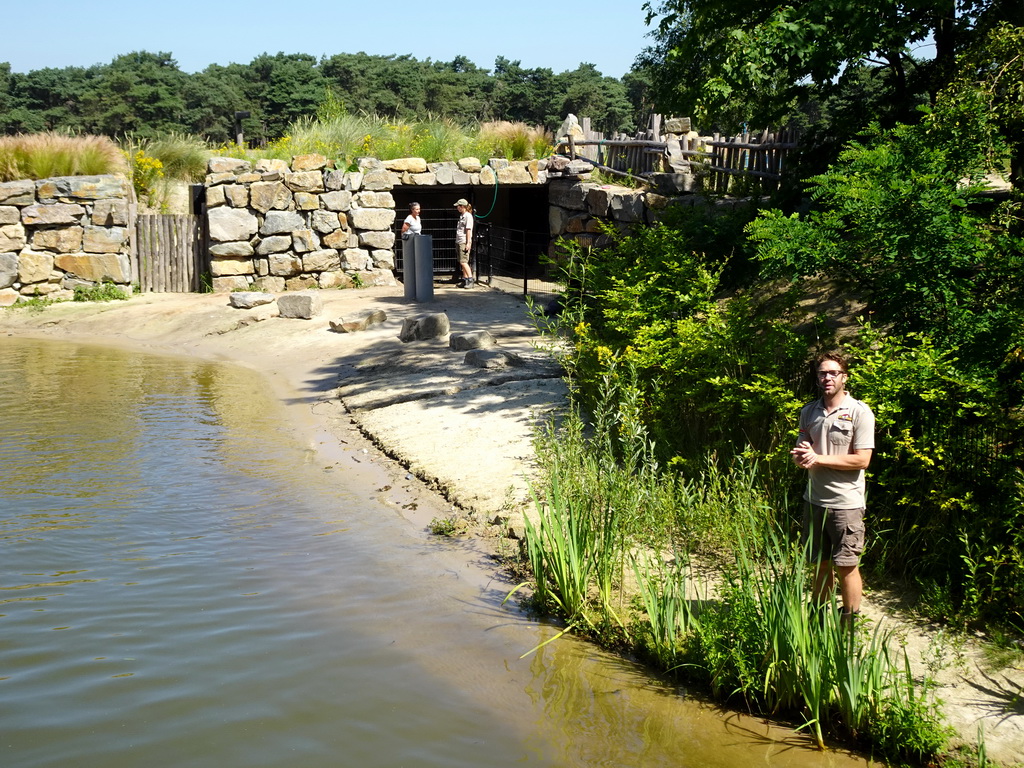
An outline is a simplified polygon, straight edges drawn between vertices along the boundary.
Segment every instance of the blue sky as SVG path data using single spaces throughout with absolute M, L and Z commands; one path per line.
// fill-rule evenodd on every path
M 648 43 L 641 0 L 590 0 L 585 3 L 557 4 L 548 0 L 514 0 L 448 3 L 299 0 L 288 2 L 206 0 L 171 0 L 165 3 L 113 0 L 95 4 L 77 0 L 51 0 L 47 2 L 7 2 L 2 14 L 6 34 L 0 60 L 9 62 L 14 72 L 108 63 L 117 55 L 139 50 L 171 53 L 183 71 L 196 72 L 211 64 L 247 63 L 261 53 L 307 53 L 318 57 L 337 53 L 408 54 L 420 60 L 449 61 L 462 54 L 480 67 L 491 70 L 497 55 L 520 61 L 525 68 L 546 67 L 558 72 L 575 69 L 581 61 L 592 63 L 605 75 L 620 77 L 631 68 L 634 58 Z

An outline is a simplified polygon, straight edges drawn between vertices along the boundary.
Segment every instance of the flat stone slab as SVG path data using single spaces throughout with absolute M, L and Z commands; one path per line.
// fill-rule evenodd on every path
M 254 307 L 275 302 L 275 298 L 272 294 L 261 292 L 251 292 L 234 292 L 229 295 L 229 305 L 236 308 L 245 309 L 250 309 Z
M 468 365 L 484 369 L 504 369 L 510 367 L 520 367 L 526 364 L 520 356 L 513 352 L 494 349 L 477 349 L 469 349 L 464 358 L 464 362 Z
M 338 333 L 353 333 L 366 330 L 371 327 L 386 322 L 387 316 L 383 310 L 374 310 L 361 319 L 356 321 L 346 321 L 342 320 L 334 321 L 330 321 L 329 325 L 331 330 Z
M 532 438 L 535 425 L 547 418 L 555 418 L 563 412 L 567 396 L 566 384 L 560 378 L 544 379 L 534 378 L 481 387 L 435 398 L 427 402 L 403 402 L 387 407 L 353 414 L 354 420 L 416 474 L 430 479 L 454 501 L 468 509 L 501 510 L 508 498 L 529 499 L 526 470 L 533 458 Z M 479 461 L 482 454 L 487 456 L 487 462 Z

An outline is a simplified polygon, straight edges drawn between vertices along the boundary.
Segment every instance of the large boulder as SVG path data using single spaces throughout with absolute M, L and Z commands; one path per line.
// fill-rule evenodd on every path
M 271 211 L 266 214 L 264 222 L 259 231 L 261 235 L 290 234 L 297 230 L 302 230 L 307 228 L 306 220 L 303 215 L 295 212 L 285 211 Z
M 18 274 L 18 256 L 14 253 L 0 253 L 0 288 L 8 288 L 17 280 Z
M 416 340 L 439 339 L 447 335 L 450 331 L 450 322 L 447 314 L 443 312 L 424 316 L 420 318 L 408 318 L 404 321 L 399 337 L 402 342 L 408 342 Z
M 58 254 L 53 260 L 54 265 L 65 272 L 94 283 L 109 281 L 120 284 L 127 284 L 131 282 L 131 271 L 129 259 L 126 254 L 116 253 L 93 254 L 89 253 Z
M 316 292 L 299 292 L 282 295 L 277 300 L 280 316 L 285 318 L 310 319 L 322 313 L 322 300 Z
M 123 227 L 110 227 L 86 226 L 84 232 L 82 250 L 91 253 L 117 253 L 127 245 L 129 235 L 127 229 Z
M 210 262 L 210 270 L 211 276 L 216 277 L 244 275 L 248 275 L 255 274 L 255 267 L 251 259 L 212 258 Z
M 422 173 L 427 171 L 428 165 L 425 159 L 413 157 L 388 160 L 384 160 L 382 164 L 387 170 L 397 172 Z
M 24 284 L 37 283 L 48 280 L 54 264 L 54 255 L 28 250 L 23 250 L 18 261 L 18 281 Z
M 394 178 L 391 172 L 384 169 L 379 169 L 366 172 L 362 180 L 362 188 L 367 190 L 378 191 L 391 190 L 394 186 Z
M 22 210 L 22 222 L 27 225 L 46 226 L 80 224 L 85 210 L 80 204 L 55 203 L 53 204 L 39 204 L 27 206 Z
M 382 208 L 393 209 L 395 206 L 395 201 L 391 192 L 384 191 L 380 192 L 368 191 L 364 191 L 356 194 L 355 199 L 359 207 L 364 208 Z
M 126 177 L 111 175 L 56 177 L 36 182 L 36 194 L 40 200 L 59 198 L 63 199 L 94 200 L 113 198 L 127 199 L 128 195 L 128 183 Z
M 352 226 L 355 229 L 380 231 L 389 230 L 395 221 L 396 215 L 394 210 L 381 209 L 377 208 L 373 209 L 360 208 L 351 210 L 349 214 Z
M 496 342 L 492 334 L 485 330 L 479 330 L 457 334 L 453 334 L 450 339 L 449 344 L 450 348 L 455 351 L 464 351 L 474 349 L 489 348 L 495 346 Z
M 285 183 L 293 192 L 321 192 L 325 191 L 324 179 L 322 171 L 303 171 L 286 174 L 285 179 Z
M 94 203 L 92 215 L 92 224 L 99 226 L 127 226 L 129 222 L 129 212 L 127 200 L 121 199 L 100 199 Z
M 207 174 L 236 174 L 245 173 L 251 171 L 252 167 L 250 162 L 246 160 L 235 158 L 217 156 L 209 159 L 207 165 Z
M 394 232 L 389 230 L 378 231 L 372 230 L 358 233 L 359 246 L 373 249 L 393 249 L 396 238 Z
M 35 201 L 35 183 L 31 180 L 20 180 L 0 183 L 0 204 L 15 205 L 27 205 Z
M 290 206 L 293 199 L 291 191 L 281 181 L 261 181 L 253 183 L 250 187 L 250 203 L 253 208 L 263 213 L 273 210 L 287 210 Z
M 40 229 L 33 233 L 32 242 L 33 249 L 40 250 L 46 250 L 60 253 L 77 252 L 82 250 L 83 236 L 83 228 L 79 226 L 51 229 Z
M 319 154 L 305 154 L 292 157 L 291 169 L 296 172 L 305 171 L 317 171 L 325 168 L 328 164 L 328 158 Z
M 338 251 L 334 249 L 322 249 L 308 252 L 302 256 L 302 270 L 305 272 L 316 272 L 335 271 L 341 269 L 341 260 Z
M 0 252 L 11 252 L 21 250 L 27 243 L 26 239 L 27 235 L 25 228 L 20 224 L 11 224 L 7 225 L 0 225 Z

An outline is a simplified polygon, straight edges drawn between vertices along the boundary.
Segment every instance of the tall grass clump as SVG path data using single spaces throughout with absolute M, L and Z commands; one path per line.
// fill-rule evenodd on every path
M 929 693 L 929 683 L 919 684 L 911 673 L 905 650 L 897 648 L 892 632 L 879 625 L 872 632 L 845 624 L 835 602 L 820 606 L 809 599 L 809 572 L 805 549 L 791 542 L 779 527 L 769 529 L 767 541 L 754 541 L 748 524 L 736 528 L 734 556 L 720 572 L 716 597 L 697 599 L 688 605 L 688 619 L 675 638 L 674 670 L 688 678 L 702 680 L 717 698 L 742 701 L 748 709 L 765 714 L 798 718 L 822 749 L 827 735 L 874 748 L 889 758 L 928 759 L 943 750 L 949 734 Z M 637 634 L 650 638 L 668 621 L 658 613 L 659 605 L 646 603 L 638 621 L 646 631 Z M 653 659 L 658 659 L 667 640 L 663 638 L 649 650 Z M 648 593 L 659 588 L 647 584 L 640 591 Z
M 470 153 L 480 158 L 483 162 L 492 157 L 501 157 L 511 160 L 521 160 L 534 159 L 550 155 L 553 150 L 553 137 L 542 128 L 519 122 L 498 121 L 481 124 Z
M 49 132 L 0 138 L 0 181 L 11 181 L 25 179 L 39 179 L 67 176 L 115 174 L 126 173 L 127 169 L 124 157 L 114 142 L 103 136 L 73 136 Z
M 299 154 L 321 154 L 331 160 L 337 168 L 350 168 L 359 157 L 373 157 L 383 160 L 418 156 L 429 162 L 452 161 L 471 156 L 485 163 L 492 157 L 523 160 L 546 156 L 552 152 L 551 137 L 542 130 L 522 123 L 486 123 L 475 129 L 464 126 L 449 118 L 429 115 L 420 120 L 408 121 L 369 114 L 355 115 L 335 110 L 327 110 L 314 117 L 307 117 L 294 122 L 283 137 L 257 149 L 225 145 L 213 151 L 218 154 L 254 160 L 265 158 L 288 160 Z
M 165 178 L 192 183 L 202 181 L 206 175 L 207 162 L 212 152 L 205 143 L 193 137 L 172 133 L 165 136 L 149 140 L 145 148 L 146 154 L 161 161 Z
M 631 579 L 629 556 L 636 547 L 707 553 L 725 551 L 731 546 L 731 528 L 736 509 L 753 510 L 759 516 L 771 515 L 771 509 L 759 496 L 751 468 L 741 465 L 721 470 L 713 460 L 696 480 L 688 480 L 660 465 L 643 424 L 635 374 L 625 363 L 620 377 L 615 367 L 600 383 L 599 408 L 589 423 L 576 411 L 569 413 L 560 425 L 549 424 L 538 432 L 535 444 L 540 463 L 540 477 L 535 487 L 536 522 L 527 522 L 525 552 L 532 572 L 535 601 L 538 606 L 564 615 L 575 625 L 601 633 L 608 629 L 618 636 L 625 630 L 628 597 L 621 587 Z M 573 569 L 570 580 L 561 576 L 567 561 Z

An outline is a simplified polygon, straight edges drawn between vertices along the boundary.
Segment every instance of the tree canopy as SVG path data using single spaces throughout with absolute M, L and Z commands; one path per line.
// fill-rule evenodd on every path
M 247 64 L 213 65 L 196 74 L 183 73 L 170 53 L 140 51 L 118 56 L 109 64 L 14 73 L 8 64 L 0 63 L 0 134 L 52 130 L 88 131 L 116 137 L 131 134 L 148 137 L 176 131 L 201 136 L 215 143 L 232 141 L 235 111 L 251 112 L 243 124 L 245 135 L 253 140 L 281 138 L 295 119 L 314 115 L 324 102 L 351 113 L 368 113 L 390 118 L 413 119 L 430 115 L 450 118 L 462 124 L 494 120 L 520 121 L 553 129 L 563 120 L 567 111 L 590 117 L 596 128 L 609 132 L 632 128 L 635 110 L 622 80 L 603 76 L 593 65 L 584 63 L 575 70 L 557 74 L 548 68 L 523 68 L 520 62 L 497 56 L 493 72 L 479 67 L 462 55 L 449 62 L 420 60 L 408 55 L 379 56 L 362 53 L 341 53 L 319 59 L 307 54 L 263 53 Z
M 640 55 L 640 64 L 650 70 L 660 109 L 712 120 L 734 113 L 763 125 L 784 118 L 811 89 L 832 86 L 847 67 L 865 63 L 885 68 L 894 82 L 893 104 L 908 103 L 915 88 L 934 94 L 954 78 L 956 57 L 1001 21 L 1021 25 L 1024 7 L 1018 0 L 799 0 L 780 5 L 744 0 L 651 0 L 644 4 L 656 43 Z M 909 70 L 916 56 L 929 40 L 935 44 L 935 57 L 925 66 L 918 65 L 915 78 Z

